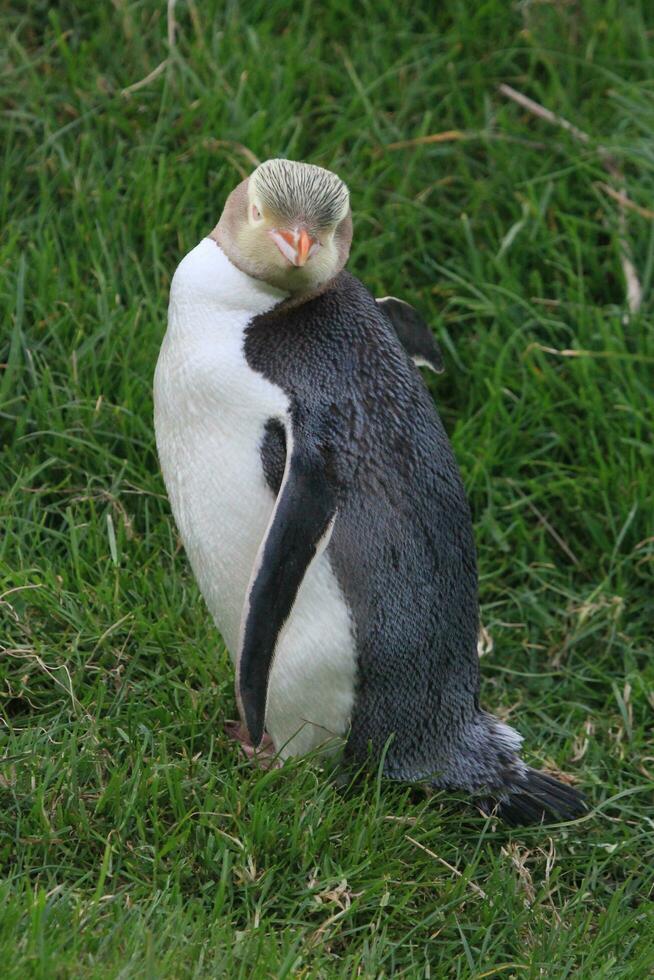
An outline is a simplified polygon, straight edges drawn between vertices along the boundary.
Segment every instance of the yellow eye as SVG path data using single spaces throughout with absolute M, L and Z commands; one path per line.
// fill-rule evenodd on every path
M 253 220 L 257 221 L 261 220 L 262 216 L 260 211 L 256 204 L 252 204 L 252 214 Z

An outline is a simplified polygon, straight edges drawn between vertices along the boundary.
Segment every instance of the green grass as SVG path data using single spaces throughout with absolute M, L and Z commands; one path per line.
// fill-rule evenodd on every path
M 597 184 L 609 179 L 594 148 L 608 146 L 624 172 L 628 195 L 644 209 L 654 201 L 654 9 L 647 1 L 402 4 L 388 0 L 287 4 L 277 0 L 177 3 L 175 47 L 168 51 L 165 4 L 147 0 L 52 5 L 34 0 L 3 12 L 0 265 L 1 563 L 0 972 L 4 978 L 371 977 L 644 978 L 654 972 L 654 758 L 653 729 L 654 393 L 654 222 L 630 210 L 626 230 L 645 295 L 640 316 L 626 317 L 616 205 Z M 483 618 L 495 644 L 483 661 L 484 703 L 524 733 L 530 763 L 564 769 L 588 792 L 594 812 L 578 825 L 511 832 L 448 798 L 370 781 L 343 797 L 309 759 L 263 775 L 241 760 L 222 730 L 235 711 L 231 669 L 179 548 L 158 469 L 152 429 L 151 378 L 164 327 L 169 279 L 180 257 L 216 223 L 227 191 L 251 168 L 248 153 L 310 160 L 338 170 L 349 183 L 356 215 L 352 268 L 376 293 L 401 295 L 427 313 L 446 354 L 447 374 L 430 383 L 453 441 L 472 503 L 479 553 Z M 497 94 L 506 81 L 589 132 L 591 144 L 582 145 Z M 466 139 L 390 150 L 387 144 L 456 128 Z M 141 88 L 122 94 L 168 57 L 160 73 Z

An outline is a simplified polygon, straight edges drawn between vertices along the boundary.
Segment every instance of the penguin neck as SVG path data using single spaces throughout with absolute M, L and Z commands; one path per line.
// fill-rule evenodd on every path
M 283 314 L 289 311 L 294 310 L 303 305 L 313 300 L 332 289 L 343 271 L 341 268 L 336 274 L 318 285 L 309 292 L 303 293 L 287 294 L 285 298 L 279 303 L 275 309 L 275 313 Z
M 174 334 L 186 333 L 196 323 L 207 323 L 209 318 L 219 318 L 223 323 L 228 320 L 247 322 L 255 316 L 269 311 L 284 301 L 288 294 L 260 280 L 253 278 L 235 266 L 212 238 L 205 238 L 185 256 L 177 268 L 171 284 L 169 313 L 169 330 Z

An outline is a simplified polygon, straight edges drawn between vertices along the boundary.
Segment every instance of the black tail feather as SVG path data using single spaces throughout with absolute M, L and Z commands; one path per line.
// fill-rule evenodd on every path
M 496 814 L 512 827 L 537 823 L 566 821 L 575 819 L 583 815 L 589 810 L 584 797 L 579 791 L 568 785 L 545 773 L 529 768 L 524 781 L 504 794 L 481 801 L 481 808 L 487 815 Z

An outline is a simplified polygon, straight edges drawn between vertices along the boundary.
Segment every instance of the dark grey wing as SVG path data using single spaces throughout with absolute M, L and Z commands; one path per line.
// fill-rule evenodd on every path
M 436 373 L 441 373 L 445 370 L 441 351 L 427 323 L 419 313 L 407 303 L 394 297 L 384 297 L 375 301 L 391 322 L 400 341 L 409 355 L 418 366 L 427 366 Z
M 268 680 L 277 641 L 283 626 L 290 614 L 306 571 L 331 531 L 336 512 L 336 495 L 323 449 L 293 432 L 293 438 L 286 439 L 290 454 L 269 527 L 260 548 L 245 604 L 241 643 L 237 665 L 237 695 L 242 717 L 255 747 L 259 745 L 264 734 Z

